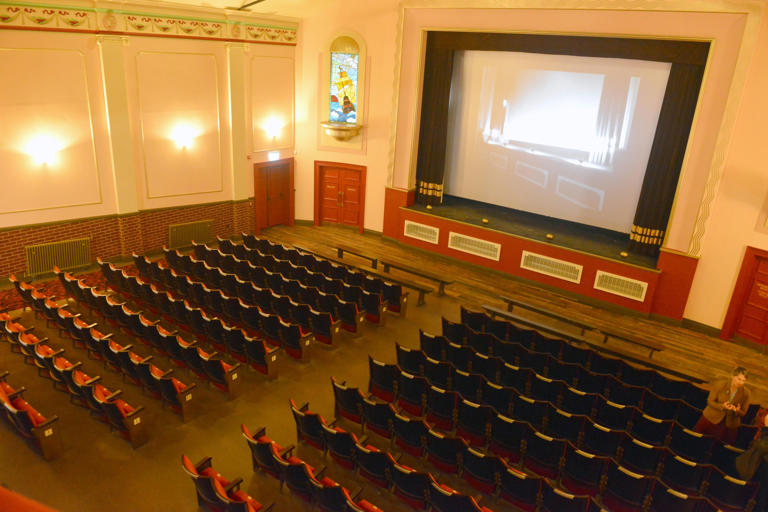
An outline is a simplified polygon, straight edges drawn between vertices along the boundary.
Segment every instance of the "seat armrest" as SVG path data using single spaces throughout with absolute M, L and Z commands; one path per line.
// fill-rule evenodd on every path
M 120 389 L 118 389 L 118 390 L 112 393 L 108 396 L 105 399 L 106 402 L 111 401 L 115 399 L 117 397 L 121 395 L 122 395 L 123 391 Z
M 225 490 L 227 494 L 238 490 L 243 481 L 243 479 L 239 477 L 238 477 L 229 484 L 230 485 L 225 488 Z
M 264 426 L 258 429 L 253 433 L 252 434 L 253 439 L 257 439 L 262 436 L 266 435 L 266 427 Z
M 205 469 L 210 468 L 211 466 L 212 457 L 211 456 L 207 456 L 200 460 L 195 466 L 198 472 Z
M 286 447 L 278 454 L 282 457 L 285 458 L 286 455 L 291 456 L 293 451 L 295 447 L 295 445 L 290 445 Z
M 132 418 L 132 417 L 136 416 L 144 410 L 144 406 L 139 406 L 135 408 L 135 410 L 125 416 L 126 419 Z
M 18 397 L 22 397 L 23 393 L 26 391 L 26 387 L 22 385 L 22 387 L 7 395 L 7 397 L 11 400 Z
M 327 470 L 327 466 L 322 466 L 320 469 L 314 472 L 313 473 L 316 479 L 322 478 L 323 477 L 326 470 Z
M 305 402 L 299 409 L 299 411 L 304 412 L 306 412 L 307 411 L 309 406 L 309 402 Z
M 259 512 L 271 512 L 275 505 L 275 503 L 273 502 L 266 507 L 260 510 L 262 511 Z
M 101 376 L 97 376 L 90 379 L 84 383 L 84 386 L 88 386 L 100 381 L 101 381 L 102 377 Z
M 0 374 L 0 381 L 5 381 L 7 377 L 10 373 L 8 370 L 6 370 L 1 373 Z
M 59 420 L 59 416 L 55 415 L 45 420 L 46 421 L 34 428 L 37 429 L 43 429 L 48 427 Z

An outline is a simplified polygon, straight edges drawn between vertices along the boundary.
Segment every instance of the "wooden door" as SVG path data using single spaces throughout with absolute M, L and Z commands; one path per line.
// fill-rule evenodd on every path
M 258 163 L 254 164 L 254 202 L 255 230 L 257 234 L 263 229 L 274 225 L 281 224 L 294 225 L 293 157 L 281 160 Z
M 763 345 L 768 344 L 768 258 L 756 256 L 757 264 L 751 280 L 749 291 L 740 313 L 735 333 L 736 335 Z
M 364 223 L 364 204 L 366 168 L 362 166 L 330 162 L 315 162 L 315 226 L 325 222 L 356 227 L 362 232 Z

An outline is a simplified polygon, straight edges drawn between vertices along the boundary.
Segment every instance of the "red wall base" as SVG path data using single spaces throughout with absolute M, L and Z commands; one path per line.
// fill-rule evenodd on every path
M 5 277 L 12 273 L 22 274 L 26 270 L 25 246 L 40 244 L 75 238 L 91 237 L 91 249 L 93 257 L 109 258 L 119 256 L 128 256 L 133 252 L 141 253 L 151 250 L 157 250 L 168 243 L 168 225 L 207 219 L 213 219 L 214 236 L 238 235 L 242 232 L 253 232 L 254 222 L 253 199 L 243 201 L 216 203 L 138 212 L 127 215 L 118 215 L 48 224 L 10 228 L 0 231 L 0 276 Z
M 400 217 L 401 207 L 406 207 L 413 204 L 415 196 L 415 189 L 410 190 L 386 187 L 385 190 L 385 207 L 382 234 L 391 238 L 398 238 L 402 233 L 402 227 L 403 223 Z

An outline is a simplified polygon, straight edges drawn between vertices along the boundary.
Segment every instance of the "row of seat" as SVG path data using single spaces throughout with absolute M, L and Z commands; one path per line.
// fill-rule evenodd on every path
M 197 500 L 200 507 L 204 509 L 210 509 L 222 512 L 268 512 L 273 509 L 274 504 L 264 507 L 255 499 L 239 488 L 242 482 L 242 478 L 231 480 L 226 478 L 212 468 L 212 457 L 206 457 L 194 464 L 186 455 L 182 455 L 182 468 L 191 478 L 195 486 Z
M 589 453 L 564 440 L 555 439 L 534 430 L 526 422 L 512 422 L 528 430 L 520 437 L 527 448 L 516 456 L 508 451 L 481 451 L 472 447 L 461 437 L 437 431 L 421 420 L 409 420 L 395 413 L 391 441 L 414 456 L 424 458 L 441 471 L 449 473 L 462 473 L 467 481 L 481 491 L 499 495 L 522 510 L 585 511 L 596 504 L 590 499 L 598 497 L 602 510 L 650 510 L 666 512 L 672 510 L 739 510 L 726 506 L 743 504 L 748 508 L 756 490 L 755 484 L 730 485 L 732 478 L 707 465 L 707 474 L 702 476 L 693 463 L 693 470 L 683 458 L 675 457 L 666 465 L 660 464 L 659 474 L 642 475 L 626 465 L 628 459 L 618 460 L 612 457 Z M 368 454 L 360 451 L 351 440 L 340 439 L 328 429 L 324 429 L 327 448 L 336 461 L 335 451 L 349 457 L 362 456 L 358 465 L 367 463 Z M 332 378 L 337 409 L 346 417 L 343 404 L 350 401 L 349 394 L 361 395 L 358 389 L 348 387 Z M 562 499 L 564 490 L 568 500 L 558 499 L 555 507 L 547 505 L 553 492 Z M 379 467 L 388 465 L 387 461 L 380 457 Z M 700 484 L 692 492 L 690 488 L 693 483 Z M 705 496 L 697 496 L 700 489 L 706 492 Z
M 462 307 L 461 312 L 462 322 L 453 322 L 443 318 L 443 335 L 451 342 L 462 345 L 468 344 L 484 354 L 504 357 L 504 352 L 497 353 L 498 341 L 513 341 L 522 345 L 529 350 L 540 354 L 547 353 L 559 362 L 577 364 L 595 374 L 607 374 L 612 375 L 627 385 L 646 388 L 663 397 L 684 400 L 701 410 L 706 406 L 708 392 L 688 381 L 667 378 L 654 369 L 644 369 L 633 366 L 620 359 L 605 356 L 588 347 L 578 347 L 564 340 L 546 337 L 534 330 L 521 328 L 506 320 L 491 318 L 483 312 L 474 312 Z M 509 358 L 516 357 L 517 352 Z M 510 364 L 516 364 L 509 359 Z
M 284 448 L 266 436 L 266 429 L 262 427 L 252 434 L 243 423 L 241 430 L 250 450 L 254 471 L 261 470 L 280 481 L 281 486 L 286 485 L 292 493 L 323 511 L 330 512 L 381 512 L 381 510 L 366 499 L 360 497 L 360 491 L 351 491 L 323 474 L 326 468 L 316 469 L 298 457 L 292 454 L 293 446 Z
M 239 372 L 239 363 L 231 364 L 225 361 L 215 352 L 206 351 L 193 341 L 189 342 L 162 328 L 157 321 L 148 319 L 141 311 L 133 311 L 126 302 L 119 299 L 116 295 L 89 285 L 70 274 L 58 271 L 59 276 L 67 292 L 77 301 L 136 339 L 169 355 L 174 361 L 178 357 L 197 376 L 208 381 L 215 387 L 232 397 L 237 395 L 240 387 Z M 102 360 L 109 360 L 110 352 L 103 349 L 105 341 L 89 333 L 89 344 L 92 353 L 102 354 Z M 118 353 L 118 357 L 126 358 L 125 354 Z M 125 364 L 132 364 L 124 359 Z
M 638 510 L 657 484 L 683 495 L 689 505 L 711 499 L 724 511 L 747 510 L 757 490 L 757 484 L 740 480 L 729 475 L 717 465 L 700 463 L 682 457 L 669 448 L 653 446 L 634 439 L 625 432 L 608 430 L 584 417 L 580 418 L 585 429 L 578 447 L 570 439 L 553 437 L 558 433 L 534 427 L 526 421 L 497 414 L 489 407 L 461 400 L 458 407 L 455 433 L 438 433 L 455 440 L 439 451 L 434 428 L 428 423 L 433 419 L 428 412 L 425 419 L 404 417 L 406 410 L 398 411 L 389 403 L 365 396 L 357 389 L 341 385 L 332 379 L 335 397 L 335 407 L 340 416 L 359 423 L 367 430 L 392 440 L 416 456 L 432 452 L 435 459 L 440 452 L 450 462 L 445 468 L 457 467 L 454 454 L 458 438 L 488 457 L 496 456 L 512 467 L 554 480 L 581 481 L 581 486 L 563 484 L 570 492 L 595 495 L 606 491 L 604 478 L 612 465 L 621 467 L 620 473 L 631 475 L 636 488 L 619 490 L 621 494 L 638 496 Z M 716 457 L 721 466 L 731 467 L 735 452 L 722 451 Z M 679 434 L 696 439 L 699 435 L 683 430 Z M 682 438 L 675 446 L 686 446 Z M 431 396 L 427 407 L 433 403 Z M 441 399 L 438 392 L 434 398 Z
M 91 377 L 82 370 L 82 362 L 78 361 L 73 363 L 63 356 L 64 349 L 56 350 L 47 343 L 47 338 L 39 338 L 17 322 L 6 320 L 3 326 L 7 339 L 11 344 L 11 351 L 22 354 L 25 360 L 37 366 L 39 375 L 51 380 L 55 389 L 59 389 L 68 393 L 71 401 L 87 409 L 100 420 L 109 425 L 111 430 L 116 430 L 136 448 L 147 441 L 148 433 L 142 416 L 143 406 L 134 407 L 120 398 L 122 390 L 112 391 L 100 383 L 101 377 Z
M 138 277 L 128 274 L 125 269 L 119 269 L 110 263 L 100 262 L 103 273 L 109 274 L 108 283 L 114 290 L 129 296 L 155 314 L 164 315 L 158 305 L 170 300 L 175 306 L 181 304 L 184 310 L 183 314 L 175 308 L 162 307 L 170 311 L 163 316 L 173 322 L 179 322 L 181 328 L 194 333 L 196 339 L 189 341 L 178 335 L 178 331 L 170 331 L 158 323 L 142 320 L 137 326 L 156 349 L 169 357 L 179 366 L 194 368 L 197 374 L 204 365 L 204 359 L 210 360 L 211 354 L 202 360 L 197 346 L 199 341 L 210 343 L 216 351 L 229 353 L 233 358 L 272 378 L 277 378 L 281 347 L 267 345 L 261 337 L 251 335 L 241 328 L 214 316 L 209 316 L 200 308 L 193 308 L 187 301 L 177 300 Z
M 123 374 L 123 379 L 139 386 L 152 397 L 162 400 L 163 406 L 167 405 L 184 419 L 188 419 L 193 397 L 192 392 L 196 384 L 186 384 L 174 376 L 172 369 L 164 370 L 153 364 L 153 356 L 142 357 L 133 349 L 133 345 L 124 346 L 115 341 L 112 333 L 97 329 L 97 323 L 88 323 L 82 320 L 81 315 L 70 312 L 66 304 L 61 305 L 39 290 L 32 290 L 30 295 L 36 314 L 42 314 L 48 324 L 55 324 L 60 335 L 70 338 L 75 346 L 87 350 L 90 358 L 104 362 L 105 367 Z M 141 321 L 146 322 L 142 316 Z
M 202 260 L 197 260 L 189 255 L 181 255 L 176 252 L 166 252 L 166 259 L 175 271 L 185 274 L 189 274 L 213 287 L 240 298 L 247 302 L 267 308 L 271 307 L 272 299 L 264 295 L 263 290 L 271 290 L 274 294 L 286 296 L 296 303 L 305 304 L 318 311 L 329 314 L 334 318 L 339 318 L 344 329 L 355 334 L 360 334 L 363 317 L 373 323 L 382 323 L 385 319 L 383 314 L 387 307 L 380 293 L 367 292 L 358 286 L 346 285 L 339 280 L 328 279 L 317 273 L 320 283 L 287 278 L 278 272 L 271 272 L 261 267 L 253 267 L 249 273 L 228 273 L 217 267 L 212 267 Z M 261 269 L 262 276 L 258 277 L 254 275 L 255 269 Z M 306 315 L 302 315 L 296 322 L 301 323 Z
M 26 389 L 22 387 L 17 389 L 7 382 L 9 371 L 2 371 L 0 375 L 0 397 L 7 419 L 23 437 L 33 440 L 46 460 L 53 460 L 61 454 L 61 436 L 58 421 L 59 417 L 55 415 L 47 417 L 42 414 L 24 398 L 24 393 Z M 0 313 L 1 317 L 7 313 Z

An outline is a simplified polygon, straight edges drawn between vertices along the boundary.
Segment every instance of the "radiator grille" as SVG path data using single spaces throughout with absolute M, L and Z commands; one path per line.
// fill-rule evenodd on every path
M 575 283 L 580 283 L 583 267 L 580 265 L 523 250 L 520 267 L 524 269 L 543 274 Z
M 602 271 L 597 271 L 594 286 L 594 288 L 603 291 L 642 302 L 643 302 L 646 294 L 648 283 L 628 278 L 614 274 Z
M 500 244 L 472 237 L 454 232 L 450 232 L 448 247 L 452 249 L 468 253 L 492 260 L 499 261 L 501 246 Z
M 27 276 L 34 276 L 51 272 L 56 265 L 63 270 L 67 270 L 90 265 L 91 259 L 90 238 L 79 238 L 43 244 L 25 246 Z
M 413 238 L 434 244 L 437 244 L 439 240 L 439 228 L 407 220 L 406 219 L 404 227 L 404 235 Z
M 199 243 L 204 243 L 213 241 L 213 219 L 198 221 L 193 222 L 169 225 L 169 248 L 173 249 L 190 247 L 193 241 Z

